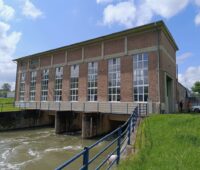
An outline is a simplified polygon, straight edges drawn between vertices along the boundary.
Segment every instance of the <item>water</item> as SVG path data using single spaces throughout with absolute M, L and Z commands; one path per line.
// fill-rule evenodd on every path
M 83 140 L 79 134 L 73 135 L 57 135 L 54 133 L 54 129 L 50 128 L 41 128 L 43 129 L 24 130 L 20 131 L 8 132 L 0 132 L 0 170 L 36 170 L 53 169 L 67 160 L 77 153 L 81 151 L 84 147 L 92 144 L 97 140 Z M 70 170 L 77 169 L 79 168 L 82 162 L 82 158 L 70 167 Z M 93 155 L 100 149 L 105 146 L 107 142 L 103 142 L 97 146 L 91 155 Z M 102 157 L 102 160 L 106 154 L 106 152 Z

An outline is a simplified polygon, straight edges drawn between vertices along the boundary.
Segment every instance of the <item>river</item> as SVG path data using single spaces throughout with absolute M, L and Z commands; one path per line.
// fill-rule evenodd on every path
M 39 129 L 22 130 L 9 132 L 0 132 L 0 170 L 38 170 L 55 169 L 56 167 L 64 162 L 80 151 L 86 146 L 93 144 L 97 140 L 83 140 L 80 134 L 66 135 L 68 134 L 56 135 L 53 128 L 43 128 Z M 82 163 L 82 159 L 79 160 L 69 168 L 67 168 L 71 170 L 79 168 L 81 163 Z M 98 145 L 96 149 L 101 149 L 108 142 L 104 142 Z M 97 151 L 95 149 L 91 155 L 94 155 Z M 101 158 L 103 159 L 105 155 Z

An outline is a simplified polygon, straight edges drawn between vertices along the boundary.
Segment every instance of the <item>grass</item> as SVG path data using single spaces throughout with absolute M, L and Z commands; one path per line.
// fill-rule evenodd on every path
M 14 102 L 14 98 L 0 98 L 0 104 L 5 103 L 13 103 Z
M 138 152 L 133 155 L 129 156 L 128 160 L 122 161 L 118 169 L 121 170 L 196 170 L 200 169 L 200 114 L 174 114 L 172 115 L 157 115 L 146 118 L 141 124 L 138 130 L 137 135 L 136 142 L 134 147 Z
M 20 109 L 14 106 L 14 98 L 0 98 L 0 112 L 15 111 L 21 110 Z

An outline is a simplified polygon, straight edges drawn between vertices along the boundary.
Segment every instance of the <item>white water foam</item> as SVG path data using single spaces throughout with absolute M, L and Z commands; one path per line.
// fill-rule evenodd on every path
M 30 143 L 31 142 L 21 142 L 26 145 Z
M 38 160 L 38 158 L 34 158 L 36 159 L 33 159 L 19 163 L 12 163 L 14 164 L 10 163 L 0 162 L 0 169 L 3 170 L 21 170 L 24 165 L 25 167 L 25 165 Z
M 51 134 L 48 134 L 40 136 L 33 138 L 36 140 L 40 139 L 39 140 L 42 138 L 46 138 L 50 136 L 51 136 Z
M 53 148 L 45 149 L 44 152 L 51 152 L 56 151 L 57 152 L 65 150 L 79 150 L 84 148 L 81 146 L 65 146 L 67 147 L 57 148 Z
M 2 156 L 2 159 L 6 160 L 9 155 L 10 151 L 9 149 L 7 150 L 6 151 L 2 153 L 1 158 Z
M 35 156 L 38 157 L 39 156 L 39 152 L 35 151 L 34 151 L 31 149 L 29 149 L 28 152 L 29 155 L 35 157 Z
M 2 162 L 0 162 L 0 170 L 21 170 L 23 166 L 27 165 L 25 164 L 30 164 L 30 163 L 38 160 L 41 159 L 42 156 L 39 154 L 39 152 L 34 151 L 30 149 L 29 149 L 28 153 L 32 156 L 34 156 L 34 158 L 23 162 L 17 163 L 8 163 L 6 160 Z M 5 151 L 3 156 L 5 159 L 7 155 L 9 151 L 7 151 L 9 150 Z

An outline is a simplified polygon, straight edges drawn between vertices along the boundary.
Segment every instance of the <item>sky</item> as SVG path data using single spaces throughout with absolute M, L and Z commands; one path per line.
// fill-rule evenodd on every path
M 114 0 L 30 0 L 0 0 L 0 86 L 6 82 L 11 84 L 13 90 L 15 85 L 16 65 L 12 60 L 17 58 L 63 46 L 82 41 L 120 31 L 152 22 L 163 20 L 173 36 L 179 48 L 177 53 L 178 75 L 179 81 L 188 88 L 191 88 L 195 81 L 200 81 L 200 0 Z

